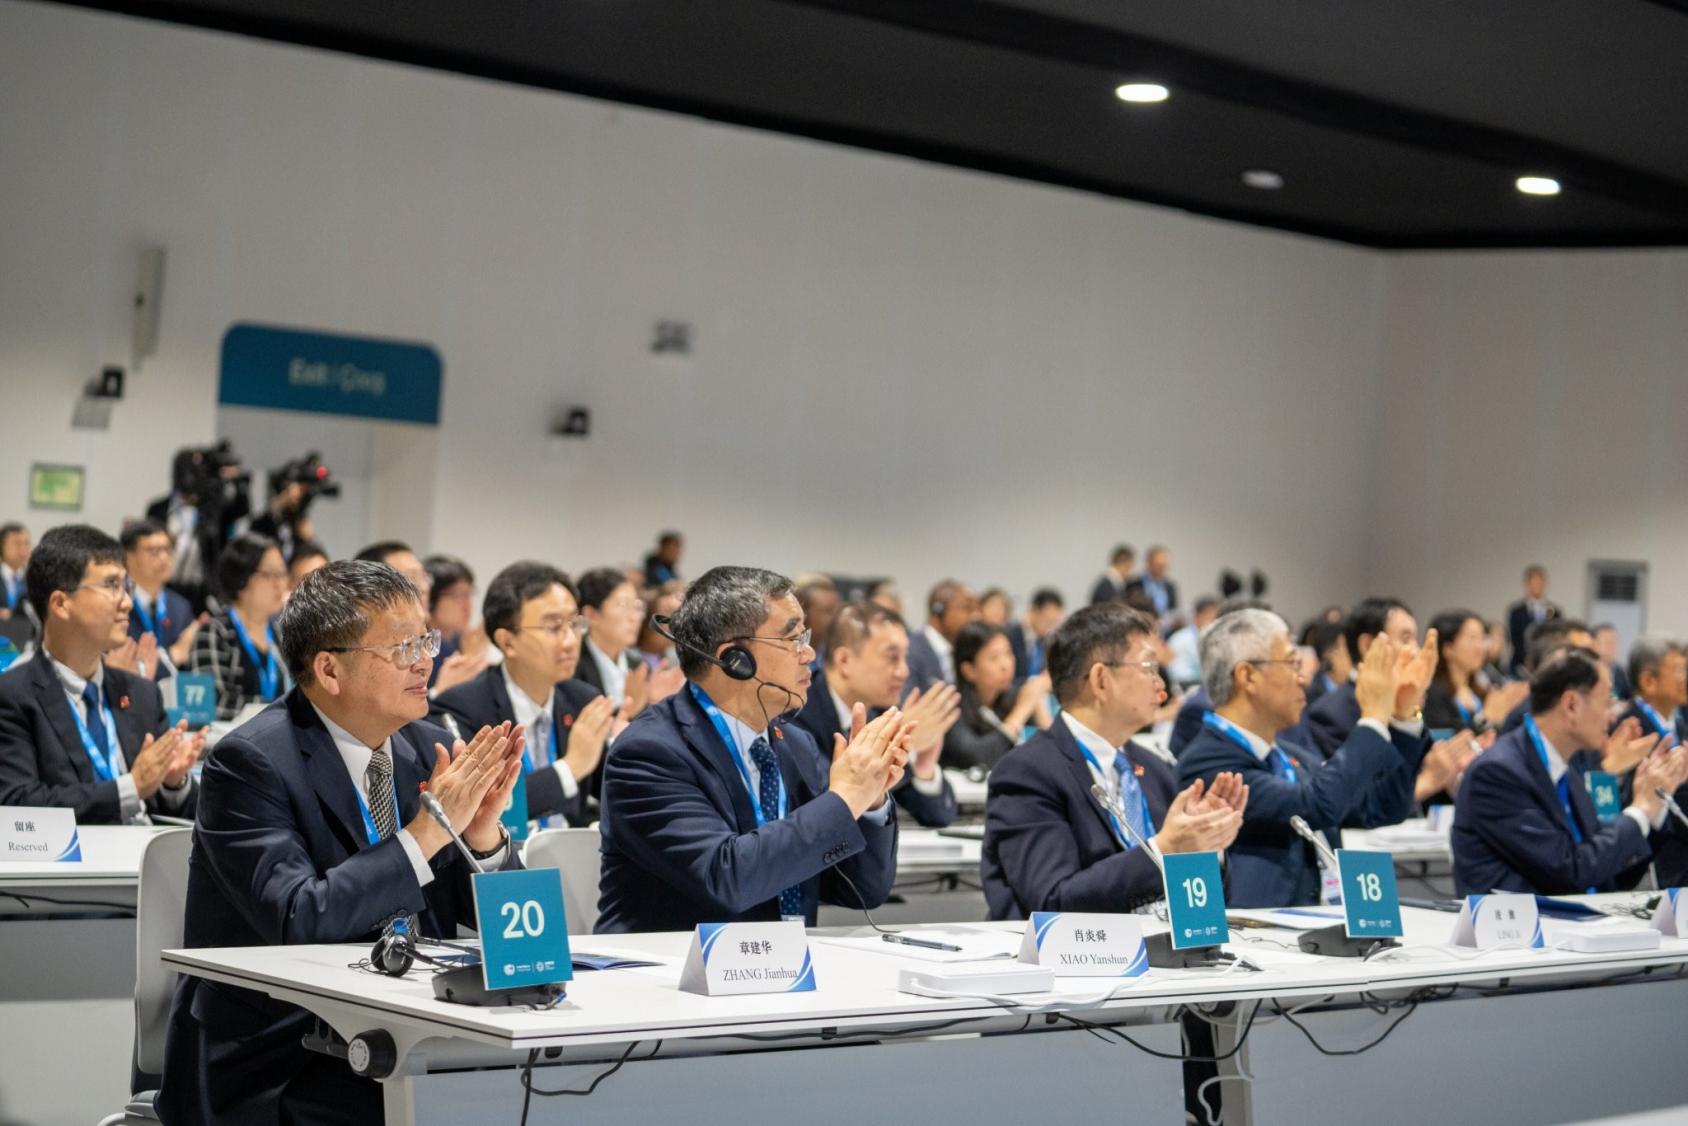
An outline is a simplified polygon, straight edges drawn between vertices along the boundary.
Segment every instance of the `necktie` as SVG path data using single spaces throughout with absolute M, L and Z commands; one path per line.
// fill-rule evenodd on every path
M 775 819 L 779 818 L 779 799 L 781 780 L 777 759 L 765 737 L 758 736 L 749 748 L 750 756 L 759 773 L 758 797 L 765 819 Z M 787 888 L 779 894 L 779 909 L 782 917 L 804 916 L 802 890 L 800 886 Z
M 115 777 L 117 772 L 101 708 L 99 686 L 90 679 L 85 684 L 82 696 L 87 705 L 86 726 L 89 734 L 103 761 L 97 767 Z
M 397 830 L 392 777 L 393 766 L 389 750 L 382 748 L 374 751 L 364 777 L 367 797 L 372 821 L 380 840 L 385 840 L 393 835 Z M 408 934 L 420 938 L 417 916 L 408 914 L 405 918 Z
M 1578 824 L 1570 794 L 1570 779 L 1571 771 L 1567 770 L 1559 779 L 1556 788 L 1558 797 L 1574 842 L 1581 843 L 1583 839 L 1583 835 Z
M 1277 777 L 1293 782 L 1297 780 L 1295 768 L 1291 764 L 1286 753 L 1276 746 L 1273 746 L 1268 754 L 1267 761 L 1272 773 Z
M 531 744 L 533 748 L 533 761 L 537 764 L 535 769 L 549 768 L 554 762 L 550 739 L 552 727 L 552 718 L 550 714 L 542 711 L 535 718 L 532 725 Z M 541 828 L 547 829 L 564 827 L 564 820 L 556 814 L 539 819 Z
M 1136 779 L 1134 766 L 1124 751 L 1116 751 L 1113 766 L 1119 778 L 1119 788 L 1120 802 L 1127 822 L 1136 835 L 1126 842 L 1128 848 L 1133 847 L 1138 839 L 1148 839 L 1150 827 L 1145 822 L 1145 814 L 1141 788 Z

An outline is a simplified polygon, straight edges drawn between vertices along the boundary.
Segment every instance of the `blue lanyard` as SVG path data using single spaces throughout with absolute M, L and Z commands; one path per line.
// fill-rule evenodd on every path
M 549 763 L 555 763 L 558 759 L 558 750 L 559 746 L 556 717 L 553 713 L 549 727 L 549 748 L 550 754 Z M 536 768 L 532 755 L 532 748 L 524 744 L 523 752 L 527 772 L 531 773 Z
M 133 609 L 139 618 L 145 632 L 154 634 L 160 645 L 164 645 L 163 625 L 163 616 L 161 612 L 156 620 L 147 610 L 141 598 L 137 596 L 132 603 Z M 162 602 L 164 597 L 161 591 L 159 598 Z
M 354 786 L 354 795 L 357 800 L 368 843 L 372 846 L 378 844 L 381 838 L 376 827 L 368 804 L 361 791 Z M 390 777 L 389 782 L 393 790 L 393 809 L 396 822 L 399 808 L 396 793 L 396 781 Z
M 14 578 L 6 580 L 5 589 L 6 608 L 10 610 L 17 607 L 22 584 L 21 577 L 15 576 Z
M 1208 711 L 1203 714 L 1203 723 L 1246 751 L 1253 757 L 1256 753 L 1253 745 L 1245 734 L 1230 721 L 1212 711 Z M 1267 759 L 1273 754 L 1279 754 L 1284 762 L 1286 780 L 1292 783 L 1298 782 L 1298 774 L 1292 761 L 1286 753 L 1274 746 L 1268 750 Z
M 1113 810 L 1107 809 L 1107 816 L 1116 834 L 1128 850 L 1135 847 L 1135 842 L 1125 832 Z M 1107 773 L 1087 746 L 1075 737 L 1081 753 L 1096 772 L 1105 778 Z M 1139 785 L 1138 796 L 1142 806 L 1143 822 L 1146 833 L 1153 830 L 1152 814 L 1146 796 Z M 1123 799 L 1123 774 L 1120 779 L 1120 791 Z
M 1567 764 L 1566 773 L 1555 786 L 1560 805 L 1574 840 L 1579 843 L 1584 839 L 1575 818 L 1569 796 L 1569 787 L 1565 783 L 1566 777 L 1570 775 L 1571 769 Z M 1533 716 L 1527 716 L 1525 720 L 1525 728 L 1529 738 L 1544 768 L 1548 773 L 1551 782 L 1552 772 L 1546 747 Z
M 1663 717 L 1643 699 L 1637 696 L 1634 701 L 1647 717 L 1655 729 L 1655 731 L 1674 743 L 1676 734 L 1674 723 L 1667 723 Z
M 113 781 L 121 772 L 121 750 L 111 711 L 105 700 L 104 691 L 100 692 L 101 706 L 101 719 L 107 734 L 108 757 L 102 757 L 81 714 L 78 700 L 66 688 L 66 694 L 70 701 L 70 709 L 85 750 L 100 781 Z
M 758 827 L 765 825 L 768 821 L 761 804 L 757 786 L 753 782 L 745 757 L 741 752 L 723 713 L 702 688 L 692 682 L 689 687 L 696 701 L 705 712 L 734 760 L 749 793 Z M 787 814 L 787 794 L 782 775 L 779 779 L 777 819 L 784 819 Z
M 268 649 L 266 657 L 261 659 L 237 612 L 230 609 L 229 618 L 247 655 L 258 672 L 260 698 L 266 702 L 274 700 L 278 695 L 280 672 L 276 659 L 273 630 L 266 624 L 265 638 Z
M 1454 700 L 1455 706 L 1459 713 L 1465 726 L 1469 728 L 1473 721 L 1474 713 L 1455 695 Z

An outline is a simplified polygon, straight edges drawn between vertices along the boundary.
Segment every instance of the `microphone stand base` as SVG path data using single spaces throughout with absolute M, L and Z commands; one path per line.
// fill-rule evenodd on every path
M 1301 951 L 1311 954 L 1335 957 L 1355 957 L 1364 958 L 1379 950 L 1400 946 L 1399 942 L 1392 938 L 1358 939 L 1347 936 L 1344 923 L 1303 931 L 1298 939 Z
M 1206 947 L 1183 949 L 1174 949 L 1169 932 L 1145 936 L 1144 940 L 1150 968 L 1213 968 L 1228 964 L 1231 959 L 1218 947 Z
M 549 1007 L 567 995 L 564 983 L 499 990 L 488 990 L 484 984 L 481 966 L 476 964 L 440 972 L 432 978 L 435 998 L 446 1002 L 478 1007 L 515 1007 L 522 1006 Z

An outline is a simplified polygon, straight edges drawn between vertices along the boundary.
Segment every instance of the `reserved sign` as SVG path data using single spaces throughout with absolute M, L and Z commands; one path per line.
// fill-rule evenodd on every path
M 37 807 L 0 807 L 0 861 L 69 862 L 82 860 L 74 812 L 65 808 Z

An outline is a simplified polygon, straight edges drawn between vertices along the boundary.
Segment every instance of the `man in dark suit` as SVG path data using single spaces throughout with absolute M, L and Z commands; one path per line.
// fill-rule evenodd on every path
M 908 655 L 909 675 L 904 692 L 923 691 L 939 682 L 956 684 L 956 676 L 953 657 L 953 644 L 963 627 L 980 618 L 979 598 L 973 589 L 955 579 L 939 581 L 929 592 L 927 601 L 928 619 L 922 630 L 910 634 Z
M 27 601 L 25 573 L 31 549 L 31 537 L 27 528 L 20 523 L 8 522 L 0 526 L 0 617 L 23 612 Z
M 1047 664 L 1047 647 L 1052 633 L 1060 624 L 1064 611 L 1064 600 L 1059 591 L 1052 587 L 1042 587 L 1033 592 L 1025 616 L 1006 628 L 1015 659 L 1015 679 L 1017 684 L 1045 671 Z
M 1169 578 L 1170 554 L 1167 548 L 1157 545 L 1150 548 L 1145 558 L 1144 573 L 1126 582 L 1121 598 L 1129 598 L 1136 594 L 1144 595 L 1154 607 L 1159 620 L 1163 622 L 1178 609 L 1176 584 Z
M 1630 703 L 1611 731 L 1614 737 L 1662 736 L 1665 750 L 1688 739 L 1688 721 L 1681 710 L 1688 701 L 1688 654 L 1677 642 L 1643 638 L 1633 645 L 1629 659 L 1629 680 L 1635 691 Z M 1660 886 L 1678 886 L 1688 879 L 1688 833 L 1673 819 L 1668 819 L 1652 841 Z M 1632 777 L 1624 777 L 1622 789 L 1624 798 L 1632 796 L 1634 785 Z M 1688 801 L 1688 790 L 1680 790 L 1674 795 L 1679 804 Z M 1613 738 L 1608 737 L 1606 758 L 1612 757 Z M 1602 652 L 1602 661 L 1612 667 Z
M 1394 823 L 1414 814 L 1413 785 L 1428 744 L 1417 716 L 1437 658 L 1433 632 L 1423 648 L 1400 650 L 1388 636 L 1373 639 L 1354 685 L 1361 716 L 1352 733 L 1328 760 L 1279 737 L 1298 722 L 1305 698 L 1288 624 L 1271 612 L 1246 608 L 1221 617 L 1203 637 L 1202 652 L 1205 685 L 1213 708 L 1204 718 L 1204 728 L 1178 758 L 1181 781 L 1214 780 L 1221 771 L 1239 771 L 1251 790 L 1242 828 L 1230 852 L 1231 902 L 1240 907 L 1272 907 L 1317 903 L 1321 897 L 1321 876 L 1316 851 L 1290 827 L 1291 816 L 1301 816 L 1313 830 L 1333 834 L 1344 825 L 1363 827 Z
M 120 535 L 128 573 L 134 584 L 133 605 L 128 631 L 129 638 L 139 642 L 151 634 L 162 660 L 157 663 L 154 679 L 164 679 L 188 660 L 201 620 L 194 615 L 191 605 L 183 595 L 166 585 L 173 565 L 173 547 L 168 532 L 161 526 L 149 520 L 127 523 Z
M 1385 636 L 1401 649 L 1417 645 L 1416 619 L 1405 604 L 1393 598 L 1375 597 L 1366 599 L 1355 606 L 1344 621 L 1344 639 L 1353 667 L 1357 669 L 1377 637 Z M 1327 758 L 1346 742 L 1361 717 L 1354 682 L 1350 679 L 1321 694 L 1316 702 L 1308 707 L 1305 726 L 1311 738 L 1310 749 Z
M 718 566 L 696 580 L 669 627 L 689 682 L 679 693 L 645 710 L 612 745 L 604 766 L 599 932 L 689 930 L 701 923 L 801 918 L 813 926 L 820 901 L 867 909 L 883 903 L 895 878 L 896 818 L 888 793 L 900 782 L 913 728 L 896 707 L 869 723 L 860 710 L 849 740 L 835 739 L 830 762 L 804 730 L 777 717 L 803 705 L 810 688 L 812 651 L 790 580 L 766 570 Z
M 330 564 L 305 578 L 279 617 L 278 634 L 295 688 L 218 743 L 205 767 L 186 895 L 185 947 L 371 942 L 399 918 L 414 934 L 438 938 L 474 921 L 470 865 L 452 846 L 450 835 L 421 809 L 418 792 L 424 782 L 477 859 L 487 869 L 521 866 L 499 819 L 521 770 L 522 731 L 506 727 L 484 729 L 448 755 L 446 731 L 427 723 L 427 676 L 437 644 L 412 581 L 382 563 L 349 561 Z M 178 982 L 167 1032 L 165 1071 L 157 1105 L 165 1123 L 369 1123 L 383 1115 L 379 1084 L 355 1076 L 343 1060 L 307 1051 L 299 1040 L 314 1024 L 307 1012 L 259 993 L 185 975 Z
M 1668 812 L 1655 790 L 1674 791 L 1688 778 L 1688 748 L 1657 749 L 1636 766 L 1632 800 L 1616 820 L 1603 824 L 1570 756 L 1600 746 L 1605 739 L 1611 673 L 1593 650 L 1578 647 L 1548 659 L 1531 678 L 1530 715 L 1521 729 L 1504 736 L 1469 766 L 1458 793 L 1452 842 L 1456 891 L 1462 895 L 1496 890 L 1554 895 L 1613 890 L 1636 884 L 1653 852 L 1648 841 L 1661 829 Z
M 818 747 L 832 747 L 836 737 L 850 734 L 855 706 L 864 706 L 870 721 L 898 703 L 907 677 L 908 632 L 899 617 L 874 603 L 846 604 L 832 615 L 826 649 L 826 668 L 814 674 L 806 701 L 792 720 L 812 737 Z M 955 687 L 939 682 L 923 692 L 912 693 L 902 709 L 916 728 L 910 744 L 910 761 L 902 783 L 893 790 L 893 799 L 922 826 L 943 827 L 953 822 L 957 813 L 956 797 L 937 765 L 945 734 L 959 717 L 960 697 Z
M 197 794 L 188 774 L 203 745 L 203 736 L 187 734 L 184 723 L 168 728 L 159 690 L 150 680 L 103 663 L 104 654 L 126 642 L 131 596 L 120 544 L 98 529 L 79 524 L 49 529 L 33 553 L 27 576 L 32 607 L 44 627 L 41 649 L 32 659 L 0 676 L 0 805 L 68 807 L 82 824 L 144 822 L 150 812 L 192 818 Z
M 605 744 L 616 716 L 613 702 L 590 686 L 571 678 L 578 666 L 585 627 L 567 576 L 547 563 L 519 562 L 503 569 L 489 584 L 483 604 L 483 621 L 489 638 L 505 658 L 471 681 L 436 695 L 430 718 L 461 738 L 482 728 L 507 723 L 521 726 L 526 734 L 526 795 L 528 820 L 545 823 L 549 818 L 583 827 L 590 819 L 586 795 L 594 791 Z
M 991 919 L 1025 918 L 1034 911 L 1126 912 L 1164 897 L 1159 868 L 1136 842 L 1130 829 L 1165 853 L 1221 850 L 1233 844 L 1249 795 L 1237 773 L 1218 774 L 1211 786 L 1198 781 L 1180 793 L 1172 770 L 1157 756 L 1127 741 L 1152 718 L 1164 691 L 1151 645 L 1155 626 L 1145 617 L 1117 602 L 1096 604 L 1078 611 L 1056 631 L 1050 647 L 1049 673 L 1063 711 L 1054 724 L 1006 755 L 991 773 L 981 873 Z M 1115 809 L 1104 809 L 1092 795 L 1092 786 L 1101 786 Z M 1130 826 L 1119 822 L 1121 809 Z
M 1529 676 L 1526 657 L 1528 652 L 1526 633 L 1531 626 L 1538 626 L 1561 616 L 1561 608 L 1546 599 L 1548 577 L 1545 568 L 1538 564 L 1532 564 L 1525 569 L 1523 576 L 1525 597 L 1511 605 L 1507 612 L 1507 625 L 1511 648 L 1512 669 L 1515 675 Z
M 1113 550 L 1108 568 L 1099 576 L 1091 591 L 1089 603 L 1093 605 L 1105 602 L 1121 600 L 1135 568 L 1135 552 L 1129 545 L 1119 544 Z

